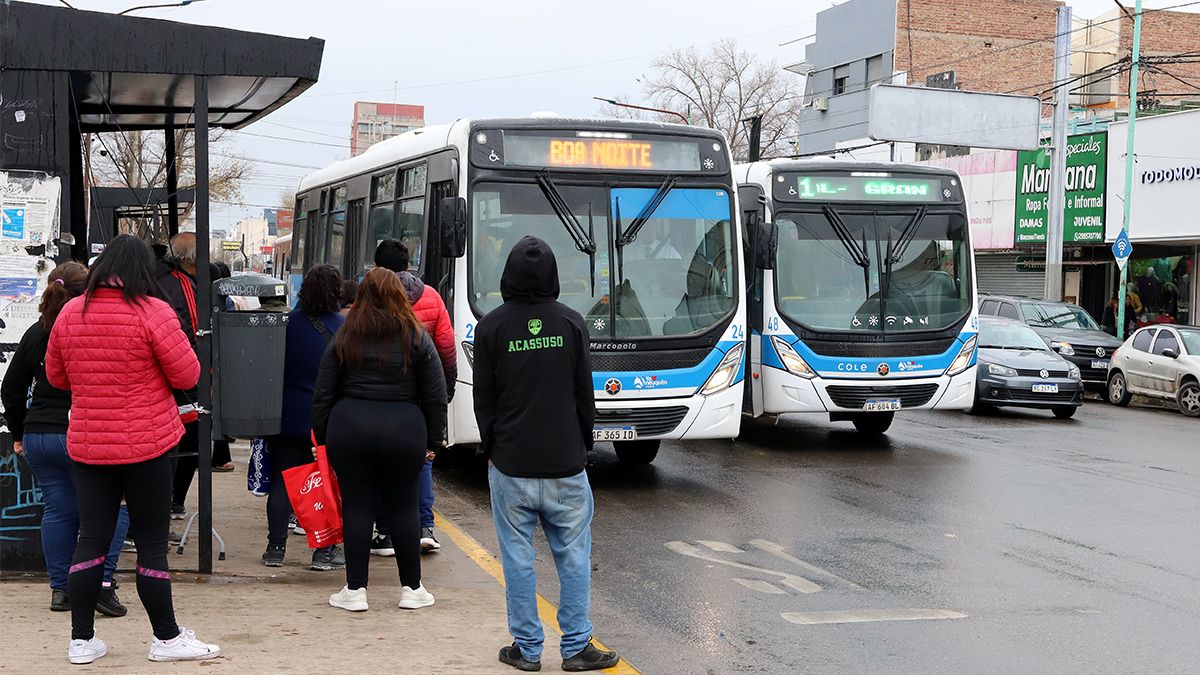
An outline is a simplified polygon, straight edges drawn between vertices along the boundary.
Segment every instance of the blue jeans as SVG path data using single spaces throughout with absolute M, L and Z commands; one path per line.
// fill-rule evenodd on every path
M 421 529 L 434 527 L 433 505 L 435 500 L 432 476 L 432 461 L 426 461 L 419 476 L 419 511 Z
M 560 581 L 560 591 L 557 619 L 563 633 L 560 645 L 561 656 L 565 659 L 578 654 L 589 642 L 593 629 L 590 619 L 591 523 L 594 511 L 593 495 L 585 472 L 563 479 L 541 479 L 509 477 L 490 465 L 489 476 L 493 517 L 498 536 L 505 579 L 509 630 L 525 659 L 540 661 L 544 639 L 542 624 L 538 616 L 533 535 L 539 520 L 550 545 Z
M 65 434 L 27 433 L 23 435 L 24 456 L 33 471 L 36 483 L 41 490 L 44 510 L 41 525 L 41 537 L 45 561 L 52 589 L 66 589 L 68 576 L 79 532 L 79 519 L 73 462 L 67 452 Z M 103 579 L 108 582 L 112 581 L 123 542 L 129 528 L 129 519 L 126 507 L 121 505 L 117 525 L 105 562 Z

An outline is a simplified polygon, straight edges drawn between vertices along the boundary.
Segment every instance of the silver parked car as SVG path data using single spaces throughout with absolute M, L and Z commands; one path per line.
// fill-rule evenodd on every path
M 1134 332 L 1113 355 L 1108 375 L 1108 400 L 1117 405 L 1126 405 L 1134 394 L 1175 400 L 1181 412 L 1192 417 L 1200 417 L 1200 327 L 1162 325 L 1144 327 Z

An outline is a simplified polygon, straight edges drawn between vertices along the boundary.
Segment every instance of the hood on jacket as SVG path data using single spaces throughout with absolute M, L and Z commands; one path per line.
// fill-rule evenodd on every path
M 552 250 L 548 244 L 537 237 L 525 236 L 514 246 L 509 255 L 501 279 L 501 291 L 504 301 L 544 302 L 558 300 L 560 289 L 556 259 Z
M 423 281 L 408 271 L 402 271 L 397 274 L 407 293 L 410 303 L 414 305 L 418 302 L 424 293 L 425 285 Z

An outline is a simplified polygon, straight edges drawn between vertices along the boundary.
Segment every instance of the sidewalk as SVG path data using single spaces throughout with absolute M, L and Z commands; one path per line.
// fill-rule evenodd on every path
M 372 557 L 369 612 L 351 613 L 328 606 L 327 597 L 344 585 L 344 572 L 314 572 L 307 567 L 311 555 L 302 536 L 291 535 L 284 568 L 266 568 L 259 558 L 265 546 L 265 500 L 245 491 L 246 445 L 233 448 L 238 470 L 230 474 L 214 474 L 214 526 L 226 540 L 227 561 L 215 561 L 212 577 L 197 574 L 196 540 L 191 537 L 183 556 L 170 552 L 176 613 L 180 624 L 196 630 L 201 639 L 221 645 L 222 654 L 217 660 L 188 664 L 154 664 L 146 660 L 151 631 L 135 590 L 133 553 L 122 555 L 119 576 L 121 598 L 131 611 L 120 620 L 97 615 L 97 635 L 107 642 L 110 654 L 87 668 L 127 672 L 308 672 L 515 673 L 497 661 L 497 649 L 511 642 L 507 629 L 503 588 L 484 566 L 499 564 L 452 524 L 438 528 L 441 552 L 423 556 L 423 582 L 438 600 L 434 606 L 416 611 L 398 610 L 399 583 L 393 558 Z M 44 578 L 7 580 L 0 585 L 0 655 L 0 671 L 28 673 L 76 670 L 65 661 L 70 627 L 69 614 L 49 612 L 49 588 Z M 560 671 L 557 633 L 548 626 L 543 671 Z M 189 512 L 195 509 L 195 483 L 190 496 Z M 184 523 L 174 520 L 173 529 L 181 531 Z

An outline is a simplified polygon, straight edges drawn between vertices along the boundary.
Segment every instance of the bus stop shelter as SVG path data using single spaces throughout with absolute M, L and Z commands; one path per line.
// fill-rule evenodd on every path
M 318 80 L 324 42 L 315 38 L 302 39 L 4 0 L 0 2 L 0 171 L 42 172 L 60 180 L 58 256 L 87 261 L 90 249 L 85 202 L 83 139 L 87 133 L 157 130 L 165 134 L 166 183 L 163 187 L 170 234 L 178 231 L 179 190 L 173 131 L 189 127 L 194 129 L 195 190 L 192 196 L 198 241 L 209 241 L 209 128 L 239 129 L 261 119 L 301 94 Z M 199 571 L 212 571 L 211 417 L 200 415 Z M 209 246 L 198 245 L 197 303 L 199 315 L 198 352 L 201 364 L 211 364 Z M 27 516 L 28 494 L 19 490 L 0 501 L 0 556 L 6 569 L 20 569 L 22 527 L 2 519 L 10 505 Z M 201 368 L 200 403 L 207 411 L 211 405 L 211 368 Z M 28 248 L 29 255 L 45 254 L 45 249 Z M 0 472 L 11 470 L 6 463 L 0 462 Z

